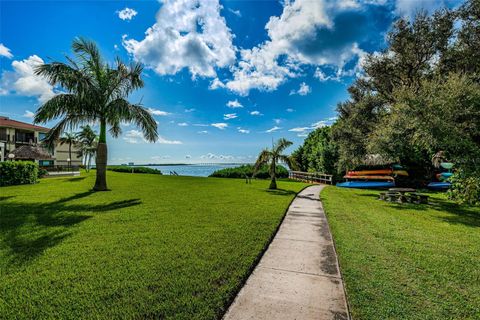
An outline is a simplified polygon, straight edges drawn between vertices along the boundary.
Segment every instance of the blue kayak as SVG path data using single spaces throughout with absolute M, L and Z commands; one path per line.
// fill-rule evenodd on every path
M 381 181 L 346 181 L 348 182 L 337 183 L 336 186 L 338 187 L 349 188 L 370 189 L 378 189 L 395 187 L 395 183 L 393 182 Z
M 427 185 L 427 186 L 429 189 L 436 190 L 445 190 L 450 188 L 451 187 L 451 183 L 447 182 L 432 182 Z

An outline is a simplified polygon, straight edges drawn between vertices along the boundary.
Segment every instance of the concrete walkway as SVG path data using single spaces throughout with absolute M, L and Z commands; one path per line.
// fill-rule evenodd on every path
M 307 188 L 298 194 L 290 206 L 287 214 L 279 230 L 268 249 L 225 315 L 224 320 L 244 320 L 249 319 L 262 320 L 299 319 L 303 320 L 316 319 L 349 319 L 347 304 L 343 284 L 339 270 L 336 254 L 328 224 L 318 195 L 324 186 L 316 185 Z

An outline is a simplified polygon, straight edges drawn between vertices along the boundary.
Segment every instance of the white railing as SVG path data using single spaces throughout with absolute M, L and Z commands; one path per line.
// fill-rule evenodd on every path
M 326 174 L 317 172 L 307 172 L 293 171 L 289 171 L 289 178 L 291 179 L 298 180 L 310 183 L 318 183 L 329 184 L 333 184 L 333 175 Z

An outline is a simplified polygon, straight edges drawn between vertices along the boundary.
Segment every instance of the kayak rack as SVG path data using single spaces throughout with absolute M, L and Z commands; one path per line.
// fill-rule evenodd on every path
M 333 175 L 323 173 L 315 172 L 309 172 L 293 171 L 289 171 L 289 177 L 290 179 L 302 181 L 310 183 L 331 184 L 333 184 Z

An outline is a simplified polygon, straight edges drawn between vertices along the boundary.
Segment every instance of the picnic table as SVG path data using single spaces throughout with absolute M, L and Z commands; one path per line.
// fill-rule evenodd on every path
M 417 190 L 412 188 L 390 188 L 386 193 L 380 193 L 379 199 L 382 200 L 393 202 L 405 203 L 407 202 L 419 204 L 422 203 L 428 203 L 428 196 L 417 193 Z

